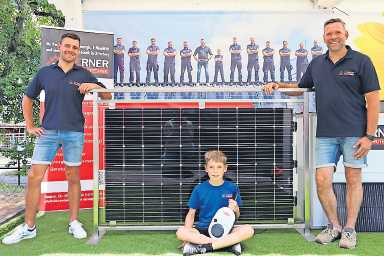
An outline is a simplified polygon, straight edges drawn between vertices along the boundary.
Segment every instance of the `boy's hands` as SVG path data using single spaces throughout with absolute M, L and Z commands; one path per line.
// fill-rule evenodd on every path
M 235 212 L 239 211 L 238 210 L 238 205 L 236 201 L 232 199 L 229 199 L 228 202 L 229 202 L 228 207 L 234 211 Z
M 237 201 L 233 199 L 229 199 L 228 202 L 228 207 L 233 210 L 236 216 L 236 218 L 239 218 L 240 214 L 240 210 L 238 206 Z

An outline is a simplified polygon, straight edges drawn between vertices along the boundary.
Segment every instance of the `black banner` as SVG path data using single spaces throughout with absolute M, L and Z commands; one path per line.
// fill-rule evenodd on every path
M 98 78 L 106 78 L 113 79 L 113 34 L 109 33 L 104 33 L 81 31 L 68 30 L 60 28 L 48 27 L 41 27 L 41 45 L 42 49 L 40 62 L 42 66 L 54 63 L 58 60 L 59 55 L 59 51 L 58 47 L 62 34 L 70 32 L 77 34 L 81 38 L 80 51 L 80 55 L 77 64 L 87 69 Z

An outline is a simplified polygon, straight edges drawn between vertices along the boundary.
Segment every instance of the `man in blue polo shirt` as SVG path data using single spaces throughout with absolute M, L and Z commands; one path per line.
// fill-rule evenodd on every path
M 322 55 L 323 53 L 323 48 L 319 45 L 317 40 L 314 40 L 314 44 L 312 48 L 311 47 L 311 51 L 312 59 L 313 59 L 317 57 Z
M 151 77 L 151 72 L 153 71 L 155 83 L 158 84 L 159 82 L 158 75 L 159 67 L 158 63 L 157 58 L 160 52 L 160 48 L 156 45 L 156 39 L 151 37 L 150 42 L 151 40 L 151 45 L 147 47 L 146 53 L 148 55 L 146 68 L 147 72 L 146 77 L 146 84 L 150 83 Z M 148 92 L 147 94 L 146 92 L 146 97 L 150 99 L 156 99 L 159 97 L 159 93 L 155 92 Z
M 181 62 L 181 66 L 180 83 L 184 83 L 184 75 L 185 71 L 187 71 L 189 84 L 190 83 L 192 83 L 192 72 L 191 74 L 192 68 L 191 62 L 192 50 L 188 47 L 188 43 L 189 42 L 185 41 L 183 43 L 183 48 L 184 49 L 180 50 Z
M 307 55 L 308 57 L 308 51 L 304 48 L 304 44 L 302 41 L 299 45 L 299 50 L 298 48 L 295 52 L 295 56 L 297 57 L 296 66 L 296 81 L 299 82 L 302 76 L 306 70 L 308 66 L 308 60 Z
M 315 88 L 317 108 L 316 161 L 316 180 L 318 196 L 329 221 L 330 225 L 316 237 L 316 243 L 325 244 L 340 239 L 339 246 L 343 248 L 354 248 L 357 243 L 357 236 L 354 228 L 357 219 L 363 196 L 361 169 L 367 165 L 366 157 L 372 145 L 377 127 L 380 102 L 379 92 L 380 88 L 376 71 L 369 57 L 359 52 L 353 50 L 345 43 L 348 37 L 348 32 L 345 27 L 345 23 L 340 19 L 331 19 L 325 22 L 323 38 L 328 48 L 328 52 L 312 60 L 302 78 L 299 84 L 283 84 L 271 83 L 263 87 L 267 93 L 280 87 L 288 87 Z M 343 229 L 338 219 L 337 212 L 337 202 L 332 186 L 332 180 L 335 168 L 342 154 L 347 185 L 346 197 L 347 213 L 347 220 Z
M 176 50 L 177 49 L 173 48 L 173 42 L 171 41 L 168 42 L 168 47 L 164 49 L 164 51 L 163 53 L 165 57 L 164 60 L 164 83 L 168 83 L 168 80 L 169 74 L 171 79 L 172 84 L 175 84 L 175 62 Z
M 89 71 L 75 64 L 76 59 L 80 53 L 80 39 L 76 34 L 69 33 L 62 35 L 59 47 L 60 54 L 58 63 L 41 68 L 37 73 L 28 87 L 22 103 L 24 117 L 28 133 L 38 137 L 33 153 L 31 169 L 28 174 L 28 184 L 26 194 L 25 223 L 1 241 L 5 244 L 13 244 L 25 239 L 35 238 L 36 234 L 35 218 L 39 203 L 41 182 L 48 167 L 54 158 L 58 149 L 62 147 L 68 186 L 68 194 L 70 213 L 70 221 L 68 232 L 78 239 L 86 238 L 87 234 L 78 219 L 81 192 L 79 170 L 82 160 L 82 154 L 84 139 L 84 117 L 82 113 L 82 102 L 85 94 L 91 90 L 104 87 Z M 35 127 L 32 119 L 33 107 L 33 100 L 37 98 L 42 90 L 45 90 L 44 114 L 41 127 Z M 100 97 L 104 99 L 111 99 L 111 93 L 100 93 Z
M 248 62 L 247 65 L 247 82 L 250 83 L 251 81 L 252 73 L 253 68 L 255 72 L 255 82 L 259 82 L 259 67 L 258 56 L 259 44 L 258 46 L 255 42 L 255 38 L 251 36 L 250 40 L 250 44 L 247 45 Z
M 221 82 L 224 83 L 225 81 L 224 77 L 223 64 L 223 56 L 221 52 L 221 49 L 217 49 L 217 53 L 214 57 L 215 65 L 215 69 L 214 78 L 213 82 L 216 83 L 218 82 L 218 74 L 220 73 L 221 78 Z
M 271 80 L 273 83 L 275 80 L 275 69 L 273 57 L 274 53 L 274 49 L 272 48 L 271 47 L 270 41 L 266 41 L 266 47 L 262 50 L 263 58 L 263 74 L 264 72 L 263 79 L 264 83 L 267 83 L 268 81 L 268 72 L 270 72 Z
M 206 83 L 209 83 L 208 63 L 208 61 L 212 58 L 213 54 L 210 48 L 206 46 L 206 43 L 204 39 L 200 39 L 200 46 L 195 49 L 193 56 L 194 58 L 197 62 L 197 83 L 200 83 L 200 80 L 201 68 L 204 67 L 206 80 Z
M 147 48 L 146 52 L 148 56 L 146 69 L 147 71 L 146 79 L 146 83 L 149 83 L 150 81 L 151 73 L 153 70 L 155 83 L 158 83 L 158 74 L 159 66 L 157 60 L 157 56 L 158 56 L 160 52 L 160 48 L 156 45 L 156 40 L 155 38 L 151 38 L 151 45 L 147 47 Z
M 284 40 L 283 43 L 283 49 L 282 47 L 279 51 L 280 59 L 280 81 L 283 82 L 284 82 L 284 73 L 286 69 L 288 73 L 288 79 L 291 83 L 292 79 L 291 70 L 292 70 L 292 66 L 290 62 L 290 57 L 291 51 L 288 47 L 288 42 Z
M 119 70 L 120 78 L 120 83 L 123 83 L 124 81 L 124 57 L 125 47 L 122 43 L 122 37 L 117 37 L 117 42 L 113 49 L 114 57 L 114 83 L 118 82 L 117 81 L 117 73 Z
M 135 41 L 132 41 L 132 46 L 128 51 L 128 55 L 130 59 L 129 67 L 130 73 L 129 82 L 133 84 L 136 79 L 136 84 L 139 85 L 140 83 L 140 50 L 137 45 L 137 41 L 133 40 Z
M 234 81 L 234 73 L 236 68 L 237 68 L 238 74 L 238 80 L 241 84 L 242 80 L 242 75 L 241 68 L 242 70 L 241 57 L 241 47 L 237 42 L 237 38 L 235 37 L 233 37 L 233 44 L 230 45 L 229 49 L 231 56 L 230 76 L 230 82 L 233 83 Z

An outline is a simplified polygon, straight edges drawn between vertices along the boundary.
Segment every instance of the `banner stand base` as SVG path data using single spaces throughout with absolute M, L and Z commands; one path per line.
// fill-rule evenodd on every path
M 101 228 L 97 228 L 97 229 L 93 235 L 91 236 L 87 242 L 87 244 L 92 245 L 96 245 L 100 242 L 102 238 L 106 233 L 106 229 Z
M 311 242 L 315 241 L 315 236 L 311 233 L 309 229 L 305 228 L 296 228 L 296 231 L 301 234 L 306 241 Z

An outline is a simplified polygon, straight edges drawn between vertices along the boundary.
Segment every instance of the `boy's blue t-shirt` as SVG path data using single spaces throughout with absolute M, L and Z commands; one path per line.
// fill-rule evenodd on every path
M 199 228 L 208 228 L 211 221 L 218 209 L 228 206 L 228 199 L 232 198 L 236 200 L 239 207 L 242 205 L 239 189 L 237 185 L 229 181 L 225 181 L 222 185 L 218 186 L 214 186 L 210 184 L 208 180 L 196 186 L 192 192 L 190 199 L 188 204 L 189 208 L 195 209 L 199 211 L 199 219 L 197 224 L 195 225 Z

